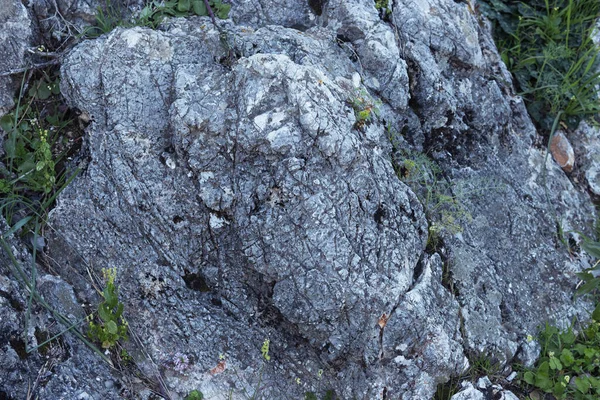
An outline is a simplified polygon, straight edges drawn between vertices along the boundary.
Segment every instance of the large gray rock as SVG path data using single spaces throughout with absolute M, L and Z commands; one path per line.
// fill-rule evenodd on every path
M 584 315 L 586 304 L 571 302 L 576 272 L 589 265 L 584 255 L 572 259 L 556 237 L 557 225 L 565 232 L 584 229 L 595 213 L 587 196 L 578 191 L 535 143 L 536 133 L 520 99 L 513 95 L 509 78 L 487 30 L 463 3 L 446 0 L 397 2 L 391 15 L 383 16 L 369 0 L 280 4 L 281 8 L 269 8 L 267 2 L 237 1 L 232 10 L 233 21 L 220 21 L 216 30 L 208 18 L 175 19 L 160 30 L 121 29 L 73 48 L 63 64 L 61 88 L 70 103 L 91 116 L 79 175 L 61 195 L 51 215 L 48 252 L 55 271 L 73 287 L 76 298 L 89 304 L 99 301 L 83 271 L 117 267 L 120 291 L 135 342 L 127 345 L 139 371 L 159 382 L 160 391 L 176 399 L 197 388 L 209 398 L 241 398 L 262 383 L 264 398 L 303 398 L 306 391 L 334 389 L 341 398 L 431 399 L 437 384 L 469 367 L 465 354 L 488 354 L 505 363 L 513 358 L 534 328 L 549 319 L 565 324 L 575 315 Z M 426 250 L 428 235 L 437 215 L 396 177 L 391 158 L 390 135 L 396 151 L 393 160 L 398 168 L 407 154 L 423 150 L 433 158 L 470 219 L 463 221 L 462 231 L 440 231 L 439 247 Z M 73 296 L 48 296 L 66 313 L 78 314 L 63 303 Z M 270 361 L 260 353 L 266 338 L 270 339 Z M 149 389 L 133 385 L 131 390 L 148 399 Z M 42 280 L 49 289 L 63 285 L 47 277 Z
M 514 357 L 527 333 L 535 333 L 540 322 L 549 320 L 565 326 L 574 314 L 584 319 L 588 315 L 583 302 L 571 303 L 576 280 L 574 273 L 589 265 L 587 257 L 573 258 L 559 240 L 576 241 L 577 235 L 569 232 L 590 229 L 595 212 L 585 191 L 574 187 L 562 171 L 545 154 L 544 147 L 535 145 L 536 132 L 520 99 L 511 95 L 510 79 L 484 26 L 480 26 L 465 4 L 460 6 L 451 1 L 440 1 L 433 4 L 410 2 L 394 9 L 393 16 L 405 49 L 412 84 L 410 107 L 419 118 L 420 129 L 406 124 L 408 142 L 412 137 L 423 138 L 424 147 L 442 169 L 442 175 L 449 184 L 449 193 L 469 216 L 463 221 L 462 232 L 442 232 L 443 249 L 447 257 L 447 269 L 453 289 L 461 306 L 461 316 L 466 348 L 473 354 L 488 354 L 505 363 Z
M 178 335 L 166 326 L 186 326 L 189 312 L 199 307 L 211 309 L 174 351 L 194 355 L 196 386 L 213 393 L 201 377 L 215 364 L 215 354 L 225 353 L 220 333 L 207 335 L 204 326 L 231 326 L 226 311 L 251 325 L 230 327 L 229 363 L 236 369 L 249 362 L 246 347 L 253 344 L 257 352 L 263 337 L 270 336 L 276 349 L 307 343 L 296 351 L 279 355 L 280 364 L 308 362 L 316 366 L 311 373 L 285 369 L 291 380 L 296 374 L 307 384 L 316 380 L 316 369 L 347 371 L 333 387 L 342 389 L 344 394 L 371 397 L 380 391 L 430 396 L 436 381 L 466 366 L 460 345 L 458 308 L 441 286 L 441 262 L 426 262 L 417 269 L 426 241 L 426 223 L 415 195 L 397 179 L 387 155 L 390 150 L 381 122 L 355 130 L 355 115 L 349 104 L 363 89 L 352 63 L 327 30 L 315 29 L 304 34 L 285 28 L 268 27 L 252 32 L 229 27 L 231 40 L 243 57 L 232 62 L 230 49 L 222 45 L 221 35 L 202 19 L 175 22 L 165 33 L 141 29 L 119 30 L 104 38 L 81 46 L 71 53 L 63 68 L 63 93 L 95 118 L 89 138 L 90 162 L 84 174 L 67 189 L 53 213 L 52 224 L 83 257 L 118 268 L 133 316 L 147 313 L 145 282 L 151 277 L 170 277 L 163 290 L 197 300 L 195 307 L 189 300 L 169 309 L 165 328 L 152 328 L 174 296 L 155 293 L 153 318 L 133 318 L 130 325 L 146 333 L 151 352 L 165 360 L 164 348 Z M 211 294 L 193 295 L 184 282 L 191 277 L 204 280 Z M 290 391 L 287 384 L 267 374 L 274 393 Z M 423 386 L 404 387 L 407 381 L 430 382 Z M 259 326 L 275 318 L 280 326 Z M 372 368 L 392 361 L 381 373 Z M 393 329 L 377 324 L 383 317 Z M 425 352 L 424 360 L 411 359 Z M 439 293 L 430 299 L 425 293 Z

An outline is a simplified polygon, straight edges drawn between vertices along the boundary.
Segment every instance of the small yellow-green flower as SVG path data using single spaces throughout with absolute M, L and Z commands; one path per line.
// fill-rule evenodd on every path
M 261 348 L 261 353 L 263 357 L 266 361 L 269 361 L 270 359 L 269 351 L 270 341 L 269 339 L 265 339 Z

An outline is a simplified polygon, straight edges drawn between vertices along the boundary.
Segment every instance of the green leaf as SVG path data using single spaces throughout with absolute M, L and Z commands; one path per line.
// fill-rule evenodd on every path
M 0 118 L 0 127 L 6 132 L 8 132 L 12 130 L 14 126 L 14 118 L 12 114 L 7 114 Z
M 323 398 L 323 400 L 335 400 L 336 396 L 336 392 L 332 389 L 328 390 L 327 390 Z
M 123 303 L 121 303 L 119 302 L 117 306 L 117 310 L 115 314 L 114 315 L 114 319 L 119 319 L 123 313 L 124 307 Z
M 550 357 L 549 364 L 550 368 L 554 370 L 560 370 L 562 369 L 562 365 L 557 357 Z
M 592 319 L 597 322 L 600 322 L 600 302 L 595 308 L 592 314 Z
M 538 374 L 536 375 L 535 386 L 545 391 L 547 391 L 551 390 L 553 386 L 553 382 L 546 376 L 545 376 Z
M 26 224 L 34 217 L 31 216 L 27 216 L 29 217 L 24 217 L 11 227 L 8 231 L 4 232 L 1 236 L 3 239 L 11 235 L 12 234 L 17 231 Z
M 106 323 L 106 327 L 109 333 L 113 334 L 114 335 L 118 333 L 118 329 L 117 324 L 113 321 L 111 320 Z
M 575 343 L 576 337 L 571 328 L 569 330 L 561 335 L 561 340 L 563 344 L 567 345 L 571 345 Z
M 193 390 L 183 399 L 186 400 L 203 400 L 204 397 L 202 392 L 201 392 L 197 390 Z
M 53 95 L 57 95 L 60 94 L 60 81 L 58 77 L 52 84 L 51 87 L 51 91 Z
M 576 294 L 578 296 L 586 294 L 591 292 L 596 289 L 597 289 L 600 284 L 600 279 L 598 278 L 592 278 L 583 285 L 577 289 Z
M 113 316 L 109 309 L 106 306 L 102 305 L 98 307 L 98 316 L 100 317 L 102 321 L 107 322 L 111 321 Z
M 187 12 L 191 9 L 190 0 L 179 0 L 178 2 L 177 9 L 178 11 L 183 12 Z
M 41 81 L 38 88 L 36 93 L 36 97 L 41 100 L 45 100 L 49 98 L 52 94 L 51 87 L 47 82 L 43 81 Z
M 111 309 L 117 306 L 118 302 L 118 298 L 116 292 L 115 294 L 115 289 L 114 285 L 108 283 L 103 292 L 103 295 L 105 300 L 105 304 Z
M 230 4 L 223 4 L 225 3 L 221 4 L 216 7 L 217 9 L 215 14 L 218 18 L 223 19 L 227 19 L 231 6 Z
M 600 242 L 594 241 L 586 237 L 584 237 L 581 243 L 581 247 L 591 256 L 595 258 L 600 258 Z
M 524 375 L 524 379 L 528 384 L 533 385 L 535 384 L 535 376 L 533 372 L 529 371 L 526 371 Z
M 206 16 L 208 15 L 208 11 L 205 4 L 203 0 L 193 0 L 192 3 L 192 7 L 195 14 L 199 16 Z
M 563 399 L 565 397 L 563 396 L 566 386 L 566 385 L 563 381 L 559 381 L 554 384 L 554 385 L 552 389 L 552 392 L 555 397 L 559 399 Z
M 582 377 L 576 377 L 575 380 L 575 385 L 578 391 L 584 394 L 588 392 L 591 386 L 589 380 L 584 376 Z
M 596 352 L 593 348 L 586 347 L 584 350 L 584 354 L 585 358 L 590 359 L 591 359 L 595 356 Z
M 561 353 L 560 359 L 562 363 L 565 367 L 569 367 L 573 364 L 575 360 L 571 351 L 567 349 L 563 349 Z

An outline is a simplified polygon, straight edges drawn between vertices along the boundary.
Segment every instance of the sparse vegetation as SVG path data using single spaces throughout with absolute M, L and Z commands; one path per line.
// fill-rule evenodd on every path
M 8 223 L 12 225 L 15 217 L 31 219 L 35 214 L 43 219 L 57 195 L 75 175 L 77 171 L 68 176 L 64 161 L 65 156 L 78 147 L 77 138 L 80 129 L 73 124 L 72 113 L 64 104 L 60 94 L 59 77 L 51 71 L 42 71 L 29 80 L 24 77 L 14 110 L 0 118 L 0 126 L 5 133 L 3 165 L 0 163 L 0 210 Z
M 600 393 L 600 315 L 594 313 L 592 322 L 577 335 L 571 328 L 561 333 L 556 327 L 547 324 L 540 334 L 539 339 L 542 349 L 540 357 L 535 367 L 522 373 L 522 381 L 531 387 L 553 395 L 557 399 L 564 399 L 587 400 L 597 399 Z
M 355 128 L 361 130 L 365 127 L 365 125 L 373 121 L 379 114 L 379 107 L 381 103 L 373 98 L 364 88 L 356 88 L 354 95 L 348 100 L 353 109 L 356 117 Z
M 88 336 L 93 340 L 101 344 L 102 348 L 106 349 L 110 349 L 119 341 L 128 339 L 127 331 L 129 326 L 123 316 L 124 305 L 119 301 L 117 287 L 115 283 L 116 275 L 116 269 L 103 269 L 103 275 L 106 285 L 102 293 L 103 301 L 99 304 L 97 312 L 97 319 L 90 315 Z
M 596 0 L 532 0 L 525 2 L 514 0 L 485 0 L 479 3 L 482 11 L 493 23 L 495 39 L 503 60 L 513 75 L 518 88 L 524 96 L 529 113 L 538 126 L 547 133 L 551 130 L 555 116 L 560 116 L 560 121 L 574 129 L 582 119 L 600 113 L 600 103 L 598 99 L 597 87 L 600 83 L 600 73 L 598 69 L 600 63 L 598 46 L 594 44 L 591 36 L 596 19 L 600 16 L 600 3 Z
M 429 222 L 429 234 L 427 247 L 430 251 L 436 248 L 442 233 L 455 234 L 463 231 L 463 224 L 471 221 L 471 215 L 461 202 L 461 198 L 467 195 L 459 185 L 452 185 L 443 178 L 441 168 L 424 154 L 396 149 L 394 166 L 398 177 L 411 188 L 418 197 L 423 206 Z
M 197 390 L 193 390 L 183 399 L 186 400 L 203 400 L 204 398 L 203 393 Z
M 106 0 L 104 7 L 99 7 L 96 16 L 96 25 L 87 29 L 83 34 L 84 37 L 93 38 L 109 32 L 118 27 L 128 27 L 141 26 L 156 29 L 166 17 L 207 16 L 212 16 L 222 19 L 227 19 L 232 5 L 224 3 L 220 0 L 208 0 L 207 3 L 203 0 L 188 0 L 152 1 L 145 6 L 136 17 L 129 20 L 123 19 L 124 10 L 119 7 L 112 4 L 110 0 Z

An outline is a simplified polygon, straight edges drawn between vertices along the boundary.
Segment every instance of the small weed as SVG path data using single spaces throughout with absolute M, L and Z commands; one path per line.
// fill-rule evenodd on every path
M 488 356 L 483 354 L 479 354 L 469 356 L 470 367 L 466 372 L 458 376 L 451 377 L 447 382 L 438 385 L 434 396 L 434 400 L 449 400 L 452 396 L 460 391 L 462 382 L 465 381 L 475 382 L 479 378 L 485 376 L 489 377 L 493 379 L 500 371 L 500 364 L 496 362 Z
M 19 96 L 17 107 L 11 112 L 3 116 L 0 120 L 0 126 L 7 134 L 4 144 L 6 170 L 0 172 L 0 193 L 28 194 L 31 198 L 31 192 L 37 192 L 47 196 L 55 189 L 59 179 L 56 169 L 56 164 L 61 155 L 52 151 L 59 147 L 58 140 L 64 139 L 60 134 L 71 122 L 67 115 L 67 109 L 62 107 L 60 99 L 59 78 L 45 72 L 39 79 L 34 80 L 27 94 Z
M 183 399 L 186 400 L 203 400 L 204 398 L 203 393 L 197 390 L 193 390 Z
M 90 38 L 94 38 L 111 31 L 117 27 L 123 27 L 127 28 L 137 26 L 141 26 L 156 29 L 166 17 L 207 16 L 211 14 L 206 6 L 204 0 L 187 0 L 153 1 L 148 4 L 142 9 L 137 17 L 127 21 L 122 18 L 123 12 L 119 7 L 113 6 L 110 0 L 106 0 L 105 7 L 99 7 L 96 16 L 96 26 L 88 28 L 83 34 L 84 37 Z M 224 3 L 220 0 L 207 0 L 214 17 L 227 20 L 231 5 Z
M 375 117 L 379 117 L 379 109 L 381 102 L 374 100 L 364 88 L 357 89 L 349 102 L 354 111 L 356 119 L 355 128 L 362 130 L 365 125 L 373 121 Z
M 591 256 L 598 260 L 592 267 L 582 272 L 575 274 L 581 279 L 583 284 L 577 288 L 576 295 L 593 295 L 598 302 L 600 300 L 598 290 L 600 286 L 600 279 L 598 273 L 600 269 L 600 242 L 582 235 L 583 239 L 580 246 Z
M 600 395 L 600 315 L 595 312 L 593 316 L 593 321 L 577 335 L 571 328 L 561 333 L 556 327 L 547 324 L 538 337 L 542 348 L 541 356 L 534 368 L 521 374 L 521 379 L 530 386 L 551 394 L 557 399 L 564 399 L 587 400 L 597 399 Z
M 596 88 L 600 81 L 598 48 L 591 39 L 596 19 L 600 16 L 600 2 L 596 0 L 532 0 L 525 2 L 513 0 L 483 0 L 480 4 L 481 9 L 494 24 L 494 34 L 503 60 L 514 76 L 517 84 L 525 98 L 529 113 L 542 129 L 549 133 L 553 124 L 553 119 L 560 113 L 562 122 L 573 128 L 584 118 L 600 112 L 600 105 Z
M 102 293 L 103 301 L 99 304 L 97 314 L 99 318 L 95 323 L 93 318 L 90 318 L 89 325 L 88 337 L 93 340 L 101 343 L 102 348 L 107 349 L 111 348 L 120 340 L 128 340 L 127 333 L 128 325 L 123 316 L 124 305 L 118 300 L 118 291 L 115 283 L 116 273 L 116 269 L 102 269 L 106 285 Z
M 443 233 L 455 234 L 462 232 L 463 224 L 469 222 L 472 217 L 466 208 L 461 203 L 459 199 L 466 195 L 459 186 L 452 186 L 443 179 L 441 168 L 424 154 L 400 150 L 395 151 L 395 167 L 397 176 L 412 189 L 418 197 L 424 208 L 430 223 L 427 247 L 431 251 L 437 248 L 440 237 Z
M 72 113 L 65 104 L 60 94 L 59 77 L 52 69 L 35 73 L 26 73 L 23 78 L 19 95 L 14 109 L 0 118 L 0 128 L 5 132 L 4 147 L 4 156 L 0 165 L 0 212 L 9 224 L 13 226 L 11 234 L 26 226 L 24 231 L 31 231 L 34 220 L 39 220 L 40 226 L 43 227 L 46 214 L 57 196 L 76 175 L 77 170 L 68 178 L 64 159 L 79 147 L 81 130 L 73 123 Z
M 380 13 L 380 14 L 383 18 L 387 18 L 392 13 L 392 9 L 390 4 L 390 0 L 374 0 L 375 2 L 375 7 Z

